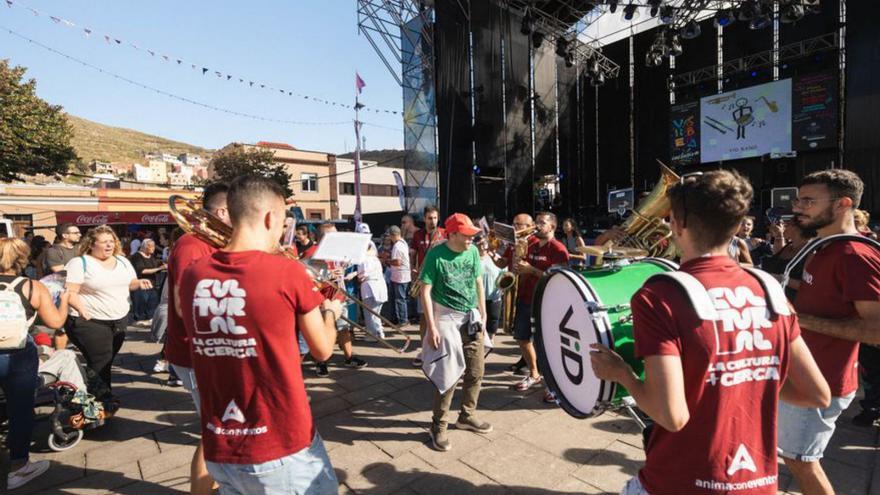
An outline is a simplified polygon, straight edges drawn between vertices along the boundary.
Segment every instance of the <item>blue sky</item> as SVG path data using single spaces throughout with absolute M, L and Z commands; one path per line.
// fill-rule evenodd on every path
M 353 111 L 264 90 L 253 89 L 236 81 L 239 76 L 305 95 L 353 104 L 355 70 L 367 83 L 361 102 L 376 108 L 401 111 L 401 90 L 364 37 L 357 32 L 356 0 L 255 0 L 251 1 L 155 0 L 149 2 L 125 0 L 14 0 L 13 9 L 0 2 L 0 57 L 27 68 L 27 77 L 36 78 L 38 95 L 72 114 L 109 125 L 125 127 L 209 148 L 218 148 L 230 142 L 280 141 L 305 149 L 342 153 L 354 149 Z M 312 122 L 345 122 L 340 125 L 296 125 L 258 121 L 205 109 L 139 88 L 73 62 L 9 34 L 7 28 L 89 63 L 154 88 L 217 107 L 273 119 Z M 361 120 L 384 127 L 364 127 L 368 149 L 402 148 L 401 115 L 364 113 Z M 49 20 L 51 14 L 79 25 L 74 29 Z M 185 64 L 189 61 L 211 69 L 207 76 Z M 122 39 L 122 45 L 104 43 L 103 33 Z M 214 69 L 237 76 L 230 82 L 213 74 Z M 87 38 L 80 27 L 92 28 L 93 34 Z M 169 54 L 173 62 L 164 62 L 159 53 Z M 154 49 L 158 54 L 152 58 L 144 49 Z M 127 46 L 128 42 L 137 44 L 143 51 Z M 186 61 L 182 66 L 173 61 L 175 57 Z M 36 17 L 26 7 L 42 12 Z

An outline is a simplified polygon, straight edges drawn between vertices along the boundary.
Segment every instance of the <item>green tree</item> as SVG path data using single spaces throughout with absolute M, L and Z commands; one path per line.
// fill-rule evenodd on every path
M 0 60 L 0 180 L 5 181 L 20 179 L 25 175 L 45 174 L 47 175 L 67 173 L 69 163 L 77 159 L 76 152 L 70 143 L 73 132 L 61 107 L 56 105 L 51 105 L 36 96 L 35 90 L 36 84 L 35 80 L 22 81 L 26 70 L 21 66 L 11 67 L 8 60 Z
M 242 175 L 253 174 L 265 177 L 277 182 L 285 190 L 285 198 L 294 195 L 290 185 L 290 176 L 285 170 L 283 164 L 274 163 L 274 153 L 268 150 L 256 149 L 246 149 L 240 145 L 231 145 L 215 153 L 211 161 L 215 179 L 229 182 Z

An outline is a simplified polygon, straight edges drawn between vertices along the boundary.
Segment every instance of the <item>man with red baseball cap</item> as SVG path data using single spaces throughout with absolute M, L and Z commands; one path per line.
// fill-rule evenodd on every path
M 450 408 L 455 387 L 460 377 L 464 377 L 461 410 L 455 427 L 488 434 L 493 428 L 490 424 L 477 419 L 475 413 L 484 370 L 484 331 L 486 320 L 485 298 L 481 275 L 481 263 L 478 250 L 472 243 L 473 236 L 480 232 L 467 215 L 456 213 L 445 220 L 447 241 L 432 248 L 425 256 L 420 279 L 424 284 L 421 297 L 427 328 L 423 343 L 424 360 L 423 369 L 437 388 L 434 395 L 431 434 L 434 449 L 447 452 L 451 447 L 447 437 L 447 425 L 446 416 Z

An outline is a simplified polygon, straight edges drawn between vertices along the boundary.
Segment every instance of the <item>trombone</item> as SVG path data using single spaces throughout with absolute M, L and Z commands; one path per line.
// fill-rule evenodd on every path
M 234 230 L 228 225 L 211 213 L 201 208 L 193 201 L 179 195 L 170 195 L 169 200 L 169 209 L 170 213 L 182 230 L 195 236 L 217 248 L 224 248 L 228 243 Z M 406 352 L 411 342 L 410 337 L 397 326 L 373 310 L 325 277 L 320 279 L 320 270 L 304 263 L 295 258 L 293 252 L 279 248 L 279 254 L 287 258 L 302 264 L 306 270 L 312 277 L 313 282 L 319 290 L 330 285 L 334 290 L 334 296 L 339 292 L 347 299 L 361 307 L 365 311 L 377 315 L 383 322 L 402 335 L 405 340 L 403 347 L 397 347 L 383 338 L 365 331 L 365 333 L 383 345 L 401 354 Z M 366 329 L 362 326 L 344 316 L 340 317 L 354 328 Z
M 379 318 L 383 323 L 404 337 L 404 342 L 402 346 L 398 347 L 394 345 L 385 339 L 371 333 L 362 325 L 350 319 L 342 314 L 339 318 L 354 328 L 358 328 L 384 346 L 401 354 L 406 352 L 411 344 L 411 340 L 410 336 L 401 330 L 399 326 L 394 324 L 389 320 L 368 306 L 361 300 L 355 297 L 348 292 L 341 283 L 333 280 L 326 268 L 321 268 L 309 263 L 303 263 L 319 290 L 329 288 L 333 290 L 331 298 L 341 294 L 347 301 L 353 303 L 360 307 L 365 313 L 369 313 Z

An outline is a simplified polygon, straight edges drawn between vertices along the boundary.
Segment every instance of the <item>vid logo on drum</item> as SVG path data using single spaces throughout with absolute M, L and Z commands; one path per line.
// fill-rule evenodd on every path
M 562 361 L 562 366 L 565 373 L 573 385 L 580 385 L 583 380 L 584 374 L 584 369 L 583 360 L 580 352 L 581 348 L 580 336 L 578 331 L 568 327 L 568 324 L 573 314 L 573 307 L 570 305 L 559 325 L 558 329 L 560 334 Z M 569 366 L 576 368 L 573 370 Z

